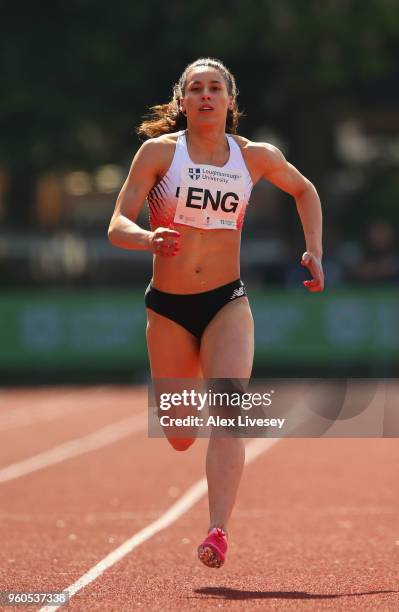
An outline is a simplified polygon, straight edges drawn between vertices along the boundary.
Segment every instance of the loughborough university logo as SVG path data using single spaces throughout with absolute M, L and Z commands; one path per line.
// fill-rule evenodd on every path
M 196 180 L 200 178 L 201 171 L 200 168 L 189 168 L 188 172 L 189 176 L 192 180 Z

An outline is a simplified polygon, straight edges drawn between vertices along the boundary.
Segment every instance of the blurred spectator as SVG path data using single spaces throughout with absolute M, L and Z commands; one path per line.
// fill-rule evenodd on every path
M 350 274 L 353 279 L 363 281 L 370 282 L 393 283 L 399 281 L 399 259 L 397 249 L 395 233 L 392 226 L 384 220 L 380 219 L 374 219 L 367 227 L 365 244 L 363 252 L 356 264 L 350 270 Z

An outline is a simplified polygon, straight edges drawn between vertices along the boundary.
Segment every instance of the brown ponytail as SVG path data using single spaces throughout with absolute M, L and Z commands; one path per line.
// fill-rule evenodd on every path
M 188 72 L 200 66 L 208 66 L 216 69 L 220 72 L 224 79 L 227 87 L 228 93 L 233 98 L 233 109 L 227 111 L 226 124 L 226 132 L 236 134 L 240 117 L 243 115 L 239 112 L 236 100 L 238 93 L 234 76 L 232 74 L 221 61 L 209 58 L 200 58 L 186 67 L 179 80 L 173 87 L 173 97 L 169 103 L 158 105 L 151 107 L 151 114 L 148 119 L 144 120 L 137 129 L 137 133 L 141 136 L 151 138 L 181 130 L 187 128 L 187 121 L 185 116 L 180 110 L 179 101 L 184 94 Z

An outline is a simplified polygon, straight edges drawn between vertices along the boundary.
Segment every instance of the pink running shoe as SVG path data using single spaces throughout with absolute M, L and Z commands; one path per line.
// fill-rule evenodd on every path
M 224 531 L 220 528 L 214 528 L 209 532 L 207 537 L 198 548 L 198 558 L 203 564 L 211 568 L 219 568 L 224 564 L 228 546 L 227 541 L 227 537 Z

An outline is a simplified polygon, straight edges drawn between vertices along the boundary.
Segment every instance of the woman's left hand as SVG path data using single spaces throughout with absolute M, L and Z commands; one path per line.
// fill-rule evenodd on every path
M 321 260 L 312 253 L 308 251 L 305 251 L 302 256 L 301 265 L 308 268 L 309 271 L 312 276 L 312 280 L 307 280 L 303 282 L 304 286 L 311 292 L 319 292 L 323 291 L 324 287 L 324 275 Z

